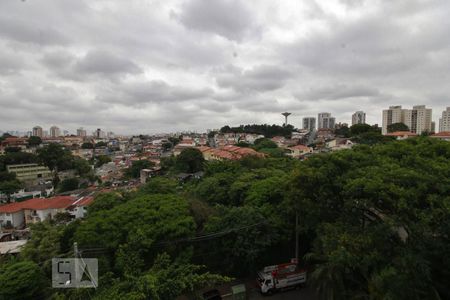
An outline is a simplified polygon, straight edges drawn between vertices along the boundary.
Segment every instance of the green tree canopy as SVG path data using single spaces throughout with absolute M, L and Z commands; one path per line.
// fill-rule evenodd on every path
M 28 138 L 28 145 L 32 147 L 36 146 L 40 146 L 38 145 L 42 144 L 42 139 L 38 136 L 32 136 Z
M 43 298 L 42 290 L 44 285 L 43 276 L 38 265 L 30 261 L 22 261 L 15 263 L 10 263 L 0 267 L 0 299 L 16 300 L 31 300 Z
M 69 178 L 62 180 L 59 185 L 59 192 L 64 192 L 71 191 L 75 190 L 79 188 L 79 179 L 75 178 Z
M 395 123 L 387 126 L 387 131 L 390 133 L 398 131 L 408 131 L 410 130 L 408 126 L 403 123 Z
M 82 144 L 81 147 L 83 149 L 93 149 L 94 147 L 94 145 L 93 144 L 89 142 L 86 142 Z
M 96 155 L 96 160 L 95 167 L 100 167 L 105 164 L 111 162 L 111 160 L 110 156 L 106 155 L 98 155 L 97 157 Z
M 149 160 L 143 159 L 144 160 L 133 161 L 131 166 L 125 171 L 126 176 L 133 178 L 139 178 L 140 176 L 140 172 L 142 169 L 146 169 L 154 167 L 155 164 Z
M 179 172 L 192 173 L 194 173 L 203 170 L 203 167 L 204 159 L 202 154 L 198 149 L 194 148 L 188 148 L 181 151 L 181 152 L 176 159 L 176 167 Z

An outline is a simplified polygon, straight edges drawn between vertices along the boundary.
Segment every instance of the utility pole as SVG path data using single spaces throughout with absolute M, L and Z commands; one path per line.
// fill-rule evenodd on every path
M 73 246 L 74 248 L 74 255 L 77 259 L 79 255 L 78 251 L 78 247 L 77 242 L 74 242 Z
M 298 219 L 298 212 L 296 212 L 295 225 L 295 259 L 297 260 L 297 264 L 299 261 L 299 236 Z

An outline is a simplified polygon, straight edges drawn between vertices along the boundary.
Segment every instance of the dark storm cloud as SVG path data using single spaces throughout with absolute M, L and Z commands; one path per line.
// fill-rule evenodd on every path
M 303 94 L 298 95 L 298 98 L 306 100 L 340 100 L 344 98 L 351 98 L 372 97 L 380 95 L 380 92 L 375 88 L 364 86 L 350 86 L 343 84 L 339 85 L 319 88 L 315 89 L 311 89 L 307 91 Z
M 0 15 L 0 37 L 7 38 L 19 42 L 40 45 L 63 45 L 68 43 L 69 39 L 56 29 L 54 27 L 45 25 L 35 20 L 21 20 Z
M 281 88 L 285 83 L 287 79 L 291 76 L 290 72 L 281 67 L 265 65 L 260 65 L 251 69 L 243 70 L 233 66 L 227 66 L 216 75 L 216 80 L 218 85 L 223 88 L 232 88 L 237 91 L 259 91 L 261 92 L 275 90 Z
M 74 70 L 82 73 L 93 74 L 111 75 L 118 74 L 134 74 L 139 73 L 142 71 L 135 63 L 128 59 L 123 57 L 118 56 L 108 51 L 96 50 L 90 51 L 82 58 L 75 64 Z
M 205 32 L 213 33 L 224 37 L 230 40 L 240 41 L 247 37 L 252 33 L 255 33 L 258 28 L 255 23 L 254 16 L 246 1 L 238 0 L 193 0 L 184 2 L 182 6 L 180 14 L 174 13 L 172 15 L 188 28 Z
M 0 130 L 28 130 L 36 124 L 46 128 L 54 124 L 73 131 L 77 126 L 98 127 L 123 133 L 199 130 L 243 123 L 282 123 L 281 111 L 291 111 L 293 125 L 301 126 L 301 116 L 317 115 L 318 111 L 329 111 L 337 117 L 337 121 L 349 122 L 354 110 L 366 110 L 369 123 L 380 123 L 382 109 L 395 104 L 409 107 L 420 103 L 433 107 L 434 121 L 448 103 L 450 72 L 450 2 L 437 0 L 381 1 L 355 0 L 306 1 L 182 0 L 153 1 L 131 0 L 127 1 L 45 0 L 1 0 L 0 8 Z
M 117 87 L 114 85 L 105 89 L 98 99 L 106 103 L 115 103 L 128 106 L 136 106 L 141 107 L 151 103 L 168 103 L 189 101 L 197 99 L 201 99 L 210 96 L 213 92 L 211 89 L 207 88 L 200 89 L 187 87 L 170 85 L 164 81 L 160 80 L 153 80 L 151 81 L 142 81 L 121 83 L 119 89 L 122 93 L 117 93 Z

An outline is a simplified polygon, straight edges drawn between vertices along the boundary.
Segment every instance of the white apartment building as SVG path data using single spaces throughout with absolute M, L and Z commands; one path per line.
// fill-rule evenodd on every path
M 445 111 L 442 112 L 442 116 L 439 120 L 439 132 L 449 132 L 450 130 L 450 107 L 447 107 Z
M 50 137 L 57 137 L 61 136 L 61 132 L 59 128 L 57 126 L 54 126 L 50 127 Z
M 323 119 L 326 118 L 331 117 L 331 113 L 323 112 L 318 114 L 317 124 L 317 128 L 324 128 L 323 125 Z
M 35 136 L 42 137 L 40 138 L 44 137 L 44 135 L 42 127 L 38 126 L 34 126 L 36 127 L 33 127 L 32 131 L 32 135 Z
M 314 131 L 316 128 L 316 118 L 314 117 L 307 117 L 303 118 L 303 129 L 310 131 Z
M 318 114 L 318 121 L 317 128 L 320 129 L 333 129 L 335 126 L 335 118 L 331 116 L 331 113 L 323 112 Z
M 387 127 L 392 124 L 397 123 L 404 123 L 413 133 L 420 134 L 427 131 L 430 132 L 432 131 L 432 109 L 426 108 L 425 105 L 417 105 L 410 109 L 404 109 L 400 106 L 390 106 L 388 110 L 383 110 L 383 114 L 382 133 L 387 135 Z
M 352 116 L 352 125 L 361 124 L 365 124 L 366 122 L 366 113 L 362 111 L 356 111 Z

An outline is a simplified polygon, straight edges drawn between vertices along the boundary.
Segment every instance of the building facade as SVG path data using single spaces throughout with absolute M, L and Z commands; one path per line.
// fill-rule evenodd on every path
M 54 126 L 50 127 L 50 137 L 57 137 L 61 136 L 61 132 L 59 128 L 57 126 Z
M 362 111 L 356 111 L 352 116 L 352 125 L 361 124 L 366 124 L 366 113 Z
M 417 105 L 410 109 L 404 109 L 400 106 L 390 106 L 388 110 L 383 110 L 383 115 L 382 132 L 385 136 L 388 133 L 387 129 L 389 125 L 397 123 L 402 123 L 408 126 L 409 130 L 414 133 L 419 134 L 432 131 L 432 109 L 426 108 L 425 105 Z
M 303 118 L 303 129 L 310 131 L 314 131 L 316 128 L 316 118 L 314 117 L 307 117 Z
M 450 130 L 450 107 L 447 107 L 445 111 L 442 112 L 442 115 L 439 121 L 439 132 L 449 132 Z
M 52 173 L 48 168 L 44 166 L 40 166 L 37 164 L 18 164 L 14 165 L 8 165 L 6 170 L 10 173 L 15 173 L 18 180 L 24 182 L 32 181 L 33 182 L 44 181 L 52 179 Z
M 82 128 L 78 128 L 77 131 L 77 136 L 80 137 L 86 137 L 87 135 L 87 131 L 81 127 Z
M 324 117 L 322 120 L 322 129 L 334 129 L 335 127 L 335 118 L 333 117 Z
M 34 126 L 36 127 L 33 127 L 32 132 L 32 136 L 37 136 L 41 138 L 45 136 L 44 135 L 42 127 L 38 126 Z
M 420 134 L 424 132 L 432 132 L 432 126 L 431 124 L 432 120 L 432 109 L 426 108 L 425 105 L 420 105 L 418 106 L 413 106 L 413 109 L 409 110 L 408 109 L 404 110 L 404 124 L 407 125 L 410 131 L 417 134 Z

